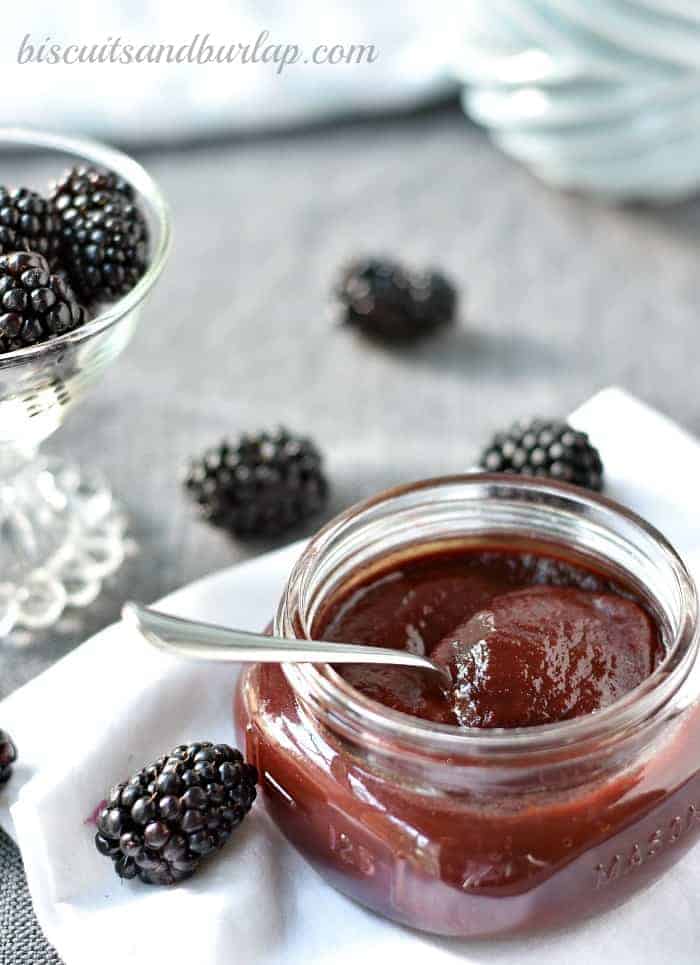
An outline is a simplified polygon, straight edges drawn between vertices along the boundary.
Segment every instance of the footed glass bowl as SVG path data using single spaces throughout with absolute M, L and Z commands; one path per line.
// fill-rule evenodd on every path
M 44 343 L 0 355 L 0 636 L 17 626 L 33 629 L 48 627 L 58 619 L 66 606 L 88 606 L 98 596 L 103 580 L 122 564 L 125 546 L 124 518 L 104 481 L 95 474 L 40 455 L 40 444 L 60 426 L 67 415 L 123 350 L 135 330 L 145 300 L 164 267 L 169 248 L 170 231 L 167 206 L 155 182 L 137 162 L 122 153 L 95 142 L 24 129 L 0 128 L 0 183 L 10 186 L 26 186 L 45 194 L 49 184 L 74 165 L 82 163 L 108 167 L 124 177 L 134 188 L 136 199 L 148 222 L 150 238 L 148 270 L 135 287 L 124 297 L 101 308 L 98 316 L 77 330 Z

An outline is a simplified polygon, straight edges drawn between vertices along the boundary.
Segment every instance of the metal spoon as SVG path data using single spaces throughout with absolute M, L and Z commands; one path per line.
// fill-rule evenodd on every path
M 175 617 L 133 602 L 127 602 L 122 609 L 122 618 L 136 629 L 147 642 L 169 653 L 187 658 L 222 662 L 319 663 L 350 663 L 395 665 L 415 667 L 436 671 L 444 677 L 449 674 L 446 668 L 423 656 L 406 651 L 356 644 L 280 638 Z

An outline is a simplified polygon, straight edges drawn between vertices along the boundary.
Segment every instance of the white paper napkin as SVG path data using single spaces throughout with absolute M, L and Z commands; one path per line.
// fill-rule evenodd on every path
M 0 803 L 0 823 L 14 834 L 22 851 L 37 915 L 47 936 L 68 965 L 154 965 L 221 965 L 240 962 L 255 965 L 312 965 L 386 961 L 496 963 L 507 965 L 588 965 L 592 960 L 639 965 L 665 960 L 678 965 L 696 964 L 700 939 L 700 850 L 688 855 L 655 886 L 616 911 L 575 928 L 518 941 L 469 942 L 432 938 L 391 924 L 334 892 L 306 865 L 257 806 L 223 852 L 208 860 L 194 878 L 173 889 L 148 888 L 137 882 L 120 882 L 93 846 L 92 812 L 111 783 L 185 739 L 232 740 L 231 701 L 235 670 L 177 662 L 149 648 L 121 625 L 108 628 L 0 704 L 0 721 L 16 738 L 22 759 Z M 601 393 L 575 413 L 574 424 L 590 432 L 606 463 L 609 493 L 643 513 L 671 538 L 692 563 L 700 561 L 700 525 L 697 509 L 697 480 L 700 476 L 700 444 L 663 417 L 616 389 Z M 296 545 L 192 584 L 162 601 L 171 612 L 258 629 L 267 622 L 300 546 Z

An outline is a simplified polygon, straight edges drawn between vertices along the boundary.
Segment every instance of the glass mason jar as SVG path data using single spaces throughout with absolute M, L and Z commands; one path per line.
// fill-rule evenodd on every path
M 620 580 L 642 596 L 660 624 L 667 648 L 666 660 L 639 687 L 597 713 L 552 724 L 510 729 L 463 729 L 415 718 L 390 709 L 358 693 L 328 665 L 253 666 L 242 675 L 236 699 L 236 720 L 250 759 L 258 766 L 267 809 L 287 837 L 334 887 L 389 918 L 426 931 L 459 936 L 506 935 L 542 926 L 561 925 L 616 905 L 661 875 L 697 840 L 700 829 L 700 720 L 696 589 L 681 559 L 657 531 L 625 508 L 583 490 L 538 479 L 475 474 L 421 482 L 390 491 L 342 514 L 314 538 L 294 568 L 274 619 L 275 634 L 291 637 L 310 636 L 321 602 L 376 566 L 449 547 L 492 544 L 564 555 Z

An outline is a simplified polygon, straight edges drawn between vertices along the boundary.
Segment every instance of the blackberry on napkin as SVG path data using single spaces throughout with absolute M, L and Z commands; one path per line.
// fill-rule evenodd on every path
M 245 762 L 240 752 L 226 745 L 202 741 L 176 747 L 172 752 L 140 770 L 127 781 L 114 786 L 98 816 L 98 831 L 95 838 L 96 849 L 103 855 L 111 858 L 118 876 L 125 879 L 138 878 L 146 884 L 171 885 L 190 877 L 206 855 L 222 847 L 249 811 L 256 796 L 257 770 Z
M 575 484 L 599 492 L 603 486 L 603 465 L 598 451 L 590 441 L 588 435 L 571 427 L 568 423 L 558 420 L 533 419 L 528 421 L 516 422 L 507 431 L 496 433 L 480 457 L 480 467 L 493 472 L 502 472 L 551 478 Z
M 17 760 L 17 750 L 10 736 L 0 728 L 0 785 L 6 783 L 10 778 L 12 771 L 12 764 Z

